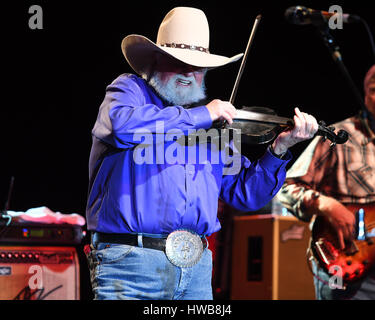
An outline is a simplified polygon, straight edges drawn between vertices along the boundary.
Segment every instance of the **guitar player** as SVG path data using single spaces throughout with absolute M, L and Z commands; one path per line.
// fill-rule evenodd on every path
M 364 89 L 366 110 L 362 111 L 357 115 L 344 120 L 334 125 L 337 131 L 344 128 L 349 134 L 349 139 L 347 143 L 330 148 L 329 144 L 321 142 L 321 137 L 315 138 L 296 161 L 287 173 L 287 178 L 278 195 L 279 199 L 288 210 L 299 219 L 306 222 L 311 222 L 313 218 L 322 217 L 329 224 L 331 232 L 335 234 L 337 252 L 348 252 L 348 247 L 357 239 L 358 233 L 356 216 L 349 207 L 364 208 L 364 213 L 368 218 L 371 212 L 374 219 L 375 202 L 375 64 L 368 71 L 364 80 Z M 374 255 L 365 261 L 369 269 L 362 278 L 351 281 L 346 281 L 345 276 L 349 279 L 351 275 L 342 273 L 344 286 L 332 286 L 332 275 L 329 274 L 315 254 L 315 259 L 312 260 L 316 298 L 320 300 L 342 300 L 346 299 L 361 300 L 375 300 L 375 266 Z M 375 231 L 375 220 L 371 223 L 367 223 L 365 231 L 373 238 Z M 350 254 L 345 263 L 349 264 L 356 259 L 356 255 Z M 372 242 L 368 242 L 366 246 L 374 252 L 375 237 Z

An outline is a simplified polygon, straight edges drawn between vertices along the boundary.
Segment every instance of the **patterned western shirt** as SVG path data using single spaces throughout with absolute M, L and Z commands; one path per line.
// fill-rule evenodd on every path
M 347 142 L 343 144 L 339 144 L 334 147 L 330 147 L 329 141 L 322 141 L 322 137 L 316 137 L 296 161 L 287 173 L 287 178 L 283 186 L 278 195 L 279 199 L 286 208 L 294 215 L 298 218 L 305 221 L 310 221 L 312 216 L 302 211 L 304 201 L 311 197 L 312 193 L 317 191 L 324 195 L 332 197 L 344 204 L 363 204 L 375 202 L 375 136 L 369 128 L 366 122 L 362 120 L 359 115 L 334 124 L 337 133 L 341 129 L 346 130 L 349 134 L 349 138 Z

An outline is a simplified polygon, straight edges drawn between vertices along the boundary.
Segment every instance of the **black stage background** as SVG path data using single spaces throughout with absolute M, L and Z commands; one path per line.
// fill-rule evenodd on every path
M 316 31 L 315 27 L 290 25 L 284 20 L 284 12 L 289 6 L 300 5 L 327 11 L 330 5 L 341 5 L 344 12 L 357 14 L 366 20 L 375 34 L 375 3 L 367 1 L 233 1 L 228 2 L 210 1 L 157 1 L 59 1 L 35 0 L 2 5 L 2 38 L 3 66 L 1 74 L 3 80 L 0 131 L 1 135 L 0 206 L 4 206 L 11 176 L 15 176 L 15 184 L 9 210 L 21 211 L 44 205 L 55 211 L 66 213 L 78 213 L 84 216 L 88 181 L 88 160 L 91 144 L 91 131 L 107 85 L 121 73 L 132 72 L 121 53 L 120 44 L 123 37 L 135 32 L 155 40 L 160 22 L 169 10 L 177 6 L 194 6 L 204 10 L 208 18 L 211 32 L 210 52 L 228 56 L 244 52 L 255 17 L 261 13 L 263 17 L 244 71 L 235 106 L 250 105 L 268 106 L 275 109 L 279 115 L 291 117 L 294 105 L 328 123 L 341 120 L 355 113 L 358 109 L 355 99 Z M 344 61 L 356 84 L 362 93 L 362 80 L 368 68 L 375 62 L 366 31 L 362 24 L 345 24 L 343 29 L 330 31 L 340 46 Z M 240 63 L 239 62 L 209 72 L 207 78 L 208 95 L 228 101 Z M 31 30 L 28 25 L 29 17 L 28 8 L 35 3 L 43 8 L 43 30 Z M 306 144 L 301 144 L 291 149 L 296 158 Z M 246 154 L 252 157 L 260 152 L 258 146 L 253 150 L 244 150 Z

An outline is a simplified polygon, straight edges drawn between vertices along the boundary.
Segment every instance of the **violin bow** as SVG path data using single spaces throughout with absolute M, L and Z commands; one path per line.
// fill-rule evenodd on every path
M 245 66 L 250 47 L 251 47 L 257 29 L 261 19 L 261 15 L 259 13 L 256 18 L 254 22 L 253 26 L 247 45 L 244 56 L 241 63 L 240 67 L 231 95 L 229 102 L 233 105 L 237 92 L 239 85 L 240 80 Z

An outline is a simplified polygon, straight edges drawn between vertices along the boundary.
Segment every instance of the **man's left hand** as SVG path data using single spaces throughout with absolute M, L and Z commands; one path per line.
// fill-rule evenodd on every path
M 297 143 L 313 138 L 318 129 L 318 124 L 316 120 L 313 116 L 306 113 L 302 112 L 297 108 L 295 108 L 295 114 L 293 119 L 295 124 L 293 128 L 283 132 L 276 138 L 272 145 L 273 150 L 275 154 L 279 155 L 285 153 L 287 150 L 289 148 Z

